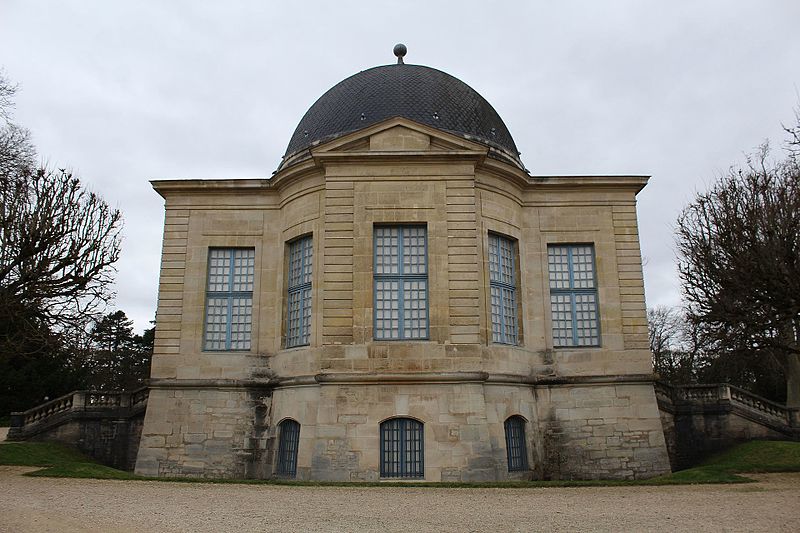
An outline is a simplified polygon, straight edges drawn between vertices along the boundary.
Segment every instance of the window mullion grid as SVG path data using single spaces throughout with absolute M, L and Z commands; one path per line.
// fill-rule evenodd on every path
M 236 298 L 252 298 L 252 292 L 242 291 L 229 291 L 227 292 L 217 292 L 208 294 L 208 298 L 222 298 L 226 299 L 226 318 L 226 329 L 225 350 L 227 351 L 232 350 L 232 346 L 233 342 L 232 338 L 233 318 L 233 303 Z
M 578 325 L 577 296 L 582 295 L 589 295 L 594 296 L 594 305 L 597 324 L 598 338 L 599 343 L 599 306 L 597 298 L 597 288 L 593 289 L 575 289 L 570 292 L 572 307 L 573 337 L 574 346 L 581 346 L 579 343 L 580 340 L 578 332 Z M 591 344 L 594 346 L 598 344 Z
M 313 269 L 313 251 L 311 237 L 304 237 L 290 244 L 289 275 L 289 285 L 287 292 L 286 330 L 287 336 L 286 347 L 288 348 L 307 345 L 310 325 L 305 323 L 305 300 L 304 295 L 306 291 L 311 289 L 313 280 L 305 281 L 306 274 L 310 265 Z M 295 325 L 292 321 L 292 301 L 296 308 Z M 292 259 L 297 258 L 296 273 L 292 268 Z M 292 334 L 293 328 L 296 324 L 297 335 Z M 297 281 L 292 286 L 293 278 Z
M 511 432 L 511 427 L 507 420 L 505 424 L 505 433 L 507 453 L 507 459 L 509 472 L 513 470 L 513 452 L 512 445 L 513 447 Z
M 569 292 L 570 298 L 570 307 L 572 330 L 572 340 L 573 346 L 579 346 L 577 322 L 576 295 L 575 290 Z
M 236 252 L 242 249 L 236 248 L 222 250 L 225 254 L 223 258 L 228 267 L 227 279 L 223 290 L 212 291 L 211 274 L 208 274 L 206 290 L 206 299 L 203 343 L 204 349 L 228 351 L 233 350 L 233 326 L 234 302 L 237 298 L 252 299 L 253 291 L 235 291 L 235 264 Z M 209 306 L 210 300 L 224 300 L 223 304 L 218 307 L 224 309 L 225 322 L 224 329 L 224 339 L 219 340 L 223 346 L 216 348 L 208 348 Z M 209 254 L 209 261 L 213 260 Z M 215 288 L 218 283 L 214 283 Z
M 234 280 L 235 258 L 235 249 L 228 250 L 229 270 L 227 293 L 227 309 L 226 332 L 225 349 L 230 351 L 231 347 L 232 328 L 233 306 L 233 294 Z
M 509 239 L 508 244 L 509 250 L 508 261 L 510 265 L 509 271 L 512 277 L 510 281 L 508 289 L 512 299 L 511 314 L 508 318 L 512 321 L 511 327 L 513 337 L 507 343 L 517 345 L 519 341 L 519 328 L 518 305 L 516 294 L 517 273 L 515 261 L 516 249 L 512 242 Z
M 405 295 L 404 291 L 405 279 L 405 265 L 404 261 L 405 251 L 405 244 L 404 240 L 405 236 L 404 227 L 400 226 L 398 229 L 398 331 L 399 339 L 406 339 L 405 326 Z
M 578 329 L 577 295 L 591 295 L 595 297 L 594 304 L 596 314 L 598 305 L 597 300 L 597 276 L 595 264 L 595 252 L 592 248 L 592 260 L 593 288 L 576 288 L 573 256 L 574 246 L 570 245 L 567 248 L 567 257 L 569 280 L 569 284 L 568 288 L 550 288 L 551 294 L 560 295 L 568 295 L 570 300 L 570 312 L 572 339 L 572 346 L 576 347 L 581 346 Z M 598 324 L 599 329 L 599 318 L 597 318 Z
M 517 454 L 518 454 L 515 428 L 515 424 L 513 420 L 511 420 L 506 423 L 506 433 L 508 452 L 509 471 L 514 471 L 518 469 L 517 460 Z
M 514 460 L 514 467 L 517 471 L 520 467 L 520 460 L 519 440 L 518 425 L 516 421 L 512 424 L 511 429 L 513 446 Z
M 509 320 L 516 323 L 516 318 L 514 315 L 510 316 L 506 316 L 505 297 L 504 289 L 510 291 L 513 296 L 515 309 L 516 311 L 516 286 L 511 284 L 498 281 L 492 281 L 489 288 L 494 287 L 500 289 L 499 296 L 499 309 L 500 331 L 500 339 L 496 342 L 503 344 L 516 344 L 516 339 L 510 339 L 506 327 Z M 517 325 L 515 323 L 514 328 L 515 338 L 517 335 Z M 490 300 L 491 298 L 491 289 L 490 291 Z
M 514 250 L 511 240 L 496 235 L 490 235 L 490 249 L 494 245 L 497 262 L 496 268 L 497 274 L 497 279 L 492 280 L 491 252 L 490 256 L 490 301 L 492 287 L 499 289 L 499 311 L 498 315 L 499 325 L 499 337 L 495 342 L 502 344 L 516 345 L 518 336 L 518 325 L 516 313 L 516 279 L 510 283 L 504 280 L 504 266 L 511 265 L 509 270 L 515 277 Z M 510 291 L 514 305 L 513 314 L 507 316 L 505 302 L 506 295 L 505 291 Z M 508 332 L 509 321 L 513 322 L 513 338 Z M 504 243 L 508 245 L 509 256 L 505 257 Z
M 508 320 L 510 321 L 509 328 L 511 337 L 507 339 L 509 344 L 515 345 L 519 345 L 519 323 L 517 314 L 518 308 L 518 304 L 516 296 L 516 285 L 508 289 L 509 291 L 508 295 L 510 300 L 509 313 Z
M 397 283 L 398 305 L 398 336 L 396 340 L 407 340 L 413 337 L 405 331 L 405 314 L 406 308 L 405 283 L 412 281 L 425 281 L 425 339 L 430 337 L 430 320 L 428 315 L 429 305 L 429 299 L 427 267 L 427 232 L 425 236 L 425 274 L 406 273 L 405 256 L 405 232 L 403 226 L 397 226 L 397 273 L 388 274 L 384 273 L 374 274 L 376 281 Z M 377 250 L 377 240 L 374 249 L 374 271 L 377 272 L 378 259 Z M 393 340 L 389 337 L 382 337 L 382 340 Z
M 508 340 L 506 335 L 505 322 L 504 293 L 502 285 L 504 260 L 502 246 L 502 242 L 499 236 L 495 236 L 496 244 L 497 266 L 498 275 L 499 279 L 495 281 L 495 285 L 500 288 L 499 297 L 499 309 L 500 331 L 500 342 L 508 345 Z
M 427 228 L 426 226 L 424 234 L 424 246 L 423 250 L 424 256 L 423 255 L 424 265 L 424 274 L 418 274 L 414 276 L 411 276 L 411 279 L 417 279 L 425 282 L 425 314 L 426 318 L 425 323 L 425 339 L 430 338 L 429 294 L 428 279 L 428 249 Z
M 404 288 L 405 282 L 405 278 L 401 275 L 398 279 L 398 331 L 399 339 L 406 339 L 405 326 L 405 293 Z M 399 261 L 402 261 L 402 257 L 400 257 Z
M 577 325 L 577 320 L 575 290 L 574 279 L 573 246 L 567 246 L 568 282 L 570 302 L 571 327 L 572 331 L 572 346 L 578 346 L 579 344 Z
M 399 318 L 399 325 L 400 339 L 414 339 L 410 332 L 405 332 L 405 315 L 407 304 L 405 294 L 405 283 L 413 281 L 425 281 L 425 298 L 426 314 L 428 307 L 428 299 L 427 274 L 406 274 L 396 278 L 398 282 Z M 429 320 L 426 319 L 425 338 L 429 338 Z
M 499 337 L 497 342 L 504 344 L 508 344 L 506 337 L 505 322 L 505 312 L 503 302 L 504 294 L 503 290 L 505 287 L 500 283 L 495 281 L 491 283 L 492 286 L 498 289 L 498 310 L 499 332 Z
M 398 433 L 397 431 L 398 439 L 398 470 L 401 477 L 407 477 L 408 475 L 406 456 L 407 447 L 406 444 L 408 427 L 405 419 L 398 422 Z
M 296 298 L 297 312 L 296 318 L 298 331 L 296 337 L 291 335 L 292 327 L 292 308 L 287 309 L 287 333 L 290 339 L 287 343 L 287 347 L 293 347 L 305 345 L 307 330 L 304 318 L 305 307 L 304 292 L 312 286 L 311 282 L 307 282 L 299 285 L 295 285 L 288 289 L 288 300 L 291 304 L 293 297 Z

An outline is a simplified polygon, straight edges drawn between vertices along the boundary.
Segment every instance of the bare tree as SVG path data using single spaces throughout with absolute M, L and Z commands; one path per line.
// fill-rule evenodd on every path
M 708 192 L 700 194 L 679 216 L 677 231 L 680 274 L 690 322 L 697 328 L 700 339 L 721 353 L 772 358 L 783 370 L 786 380 L 787 405 L 800 407 L 800 165 L 791 152 L 785 161 L 770 164 L 766 145 L 741 169 L 734 169 L 717 181 Z
M 15 89 L 0 75 L 0 116 L 6 122 L 0 126 L 0 345 L 0 353 L 24 350 L 30 335 L 36 334 L 43 338 L 52 336 L 53 331 L 85 320 L 86 316 L 96 313 L 112 295 L 110 288 L 113 278 L 113 265 L 119 258 L 122 220 L 120 212 L 108 206 L 102 198 L 84 188 L 78 179 L 65 170 L 56 171 L 34 167 L 35 150 L 31 146 L 27 131 L 9 122 L 10 97 Z
M 654 371 L 663 377 L 674 372 L 674 361 L 673 354 L 677 351 L 678 347 L 680 328 L 680 317 L 673 307 L 662 306 L 647 309 L 650 349 L 653 356 Z
M 796 162 L 798 157 L 800 157 L 800 107 L 795 109 L 795 118 L 796 124 L 791 127 L 784 126 L 784 130 L 789 136 L 787 143 L 787 149 L 790 153 L 790 159 L 792 159 Z
M 30 140 L 30 134 L 28 130 L 17 125 L 12 121 L 13 97 L 17 90 L 17 86 L 10 83 L 0 70 L 0 179 L 5 180 L 19 181 L 35 167 L 36 151 Z
M 18 88 L 17 85 L 11 83 L 6 76 L 4 72 L 0 69 L 0 119 L 7 123 L 11 121 L 11 111 L 14 106 L 14 102 L 13 98 Z
M 654 370 L 662 380 L 675 384 L 682 384 L 693 383 L 702 377 L 701 371 L 708 365 L 707 359 L 709 354 L 705 351 L 696 334 L 696 328 L 690 323 L 682 310 L 677 308 L 666 306 L 658 306 L 647 309 L 650 347 L 653 358 Z

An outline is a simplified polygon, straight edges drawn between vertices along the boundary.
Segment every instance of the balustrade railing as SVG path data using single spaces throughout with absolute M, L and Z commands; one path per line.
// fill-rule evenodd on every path
M 74 402 L 74 393 L 69 394 L 52 400 L 23 413 L 22 420 L 25 425 L 35 423 L 41 420 L 63 412 L 72 410 Z
M 791 426 L 794 422 L 793 410 L 781 404 L 771 401 L 738 387 L 727 384 L 712 384 L 672 385 L 661 382 L 655 382 L 654 389 L 658 399 L 670 402 L 688 402 L 698 404 L 711 404 L 719 402 L 726 402 L 755 411 L 762 415 L 778 420 Z
M 36 425 L 54 417 L 72 412 L 90 410 L 94 411 L 101 410 L 135 409 L 145 406 L 150 392 L 147 386 L 130 392 L 112 391 L 75 391 L 20 413 L 11 413 L 12 428 Z
M 720 393 L 720 386 L 716 384 L 710 385 L 695 385 L 681 386 L 676 388 L 676 394 L 679 399 L 691 401 L 701 401 L 705 402 L 714 401 L 718 401 L 724 397 Z
M 791 422 L 790 411 L 786 406 L 780 404 L 766 399 L 747 391 L 734 386 L 729 386 L 731 401 L 745 406 L 749 408 L 760 412 L 769 416 L 776 417 L 789 423 Z
M 94 408 L 115 407 L 119 407 L 122 405 L 123 395 L 130 396 L 126 393 L 112 392 L 99 392 L 89 392 L 85 394 L 85 406 Z

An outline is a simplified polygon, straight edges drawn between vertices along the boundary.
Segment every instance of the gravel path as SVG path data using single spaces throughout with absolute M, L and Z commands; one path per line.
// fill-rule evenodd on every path
M 0 466 L 0 531 L 18 532 L 135 531 L 157 532 L 162 531 L 282 531 L 367 531 L 456 532 L 566 530 L 599 531 L 800 531 L 800 474 L 761 475 L 759 484 L 669 487 L 614 487 L 553 489 L 483 489 L 292 487 L 153 482 L 31 478 L 20 475 L 26 468 Z

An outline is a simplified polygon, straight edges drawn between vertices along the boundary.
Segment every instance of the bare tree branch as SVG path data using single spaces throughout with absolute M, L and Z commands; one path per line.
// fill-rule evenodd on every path
M 36 351 L 52 345 L 52 333 L 74 324 L 85 323 L 87 317 L 97 313 L 112 296 L 113 266 L 119 257 L 122 221 L 120 212 L 108 206 L 100 197 L 84 188 L 78 179 L 65 170 L 56 171 L 35 167 L 36 152 L 31 143 L 28 131 L 10 122 L 10 110 L 15 89 L 0 72 L 0 210 L 0 353 L 19 353 L 27 349 Z M 27 342 L 35 339 L 41 342 Z
M 680 275 L 689 318 L 696 327 L 702 340 L 727 353 L 756 353 L 774 358 L 785 371 L 787 382 L 787 403 L 800 406 L 800 243 L 800 175 L 796 158 L 792 157 L 777 164 L 770 164 L 768 147 L 764 145 L 748 162 L 745 168 L 732 170 L 716 182 L 708 192 L 699 195 L 679 216 L 677 231 Z

